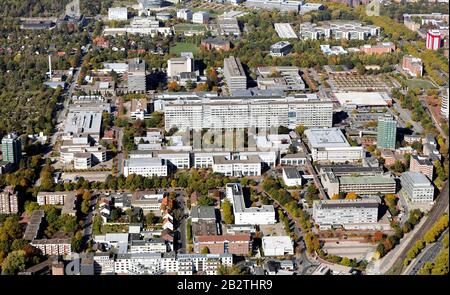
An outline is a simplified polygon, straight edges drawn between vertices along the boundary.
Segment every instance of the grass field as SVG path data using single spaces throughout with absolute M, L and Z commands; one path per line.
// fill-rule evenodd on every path
M 180 24 L 175 24 L 174 27 L 175 32 L 181 32 L 193 30 L 200 31 L 206 31 L 206 28 L 204 24 L 198 24 L 182 23 L 178 23 Z
M 170 48 L 170 53 L 173 53 L 178 55 L 182 52 L 191 52 L 195 54 L 199 49 L 199 47 L 194 44 L 190 43 L 177 43 L 176 45 Z
M 406 80 L 406 83 L 409 88 L 414 88 L 427 89 L 436 88 L 435 85 L 430 82 L 426 80 L 418 79 L 412 79 L 410 80 Z

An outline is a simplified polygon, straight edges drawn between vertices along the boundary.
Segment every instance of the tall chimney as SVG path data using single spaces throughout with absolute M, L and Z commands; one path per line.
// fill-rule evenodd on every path
M 51 59 L 51 55 L 48 56 L 49 66 L 49 78 L 52 79 L 52 68 Z

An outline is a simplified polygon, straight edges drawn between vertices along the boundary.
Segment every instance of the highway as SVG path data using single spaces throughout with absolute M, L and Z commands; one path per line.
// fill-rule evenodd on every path
M 410 248 L 415 244 L 417 240 L 421 239 L 424 235 L 434 224 L 448 209 L 449 203 L 449 182 L 448 179 L 443 189 L 437 198 L 433 207 L 425 218 L 424 224 L 420 228 L 414 235 L 407 245 L 404 245 L 403 249 L 397 257 L 396 262 L 401 261 L 403 264 L 403 261 L 406 257 L 406 255 Z
M 426 246 L 418 256 L 411 263 L 408 267 L 404 272 L 404 274 L 409 275 L 416 275 L 418 271 L 422 268 L 425 263 L 429 261 L 432 262 L 436 257 L 440 251 L 442 247 L 442 241 L 445 235 L 449 233 L 447 228 L 441 235 L 438 240 L 434 243 Z

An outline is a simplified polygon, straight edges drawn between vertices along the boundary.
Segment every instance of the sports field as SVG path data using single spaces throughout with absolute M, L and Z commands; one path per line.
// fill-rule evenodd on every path
M 413 88 L 426 89 L 436 88 L 435 85 L 434 85 L 429 81 L 421 79 L 409 79 L 411 80 L 406 80 L 406 83 L 409 88 Z
M 178 55 L 182 52 L 191 52 L 195 54 L 199 49 L 199 47 L 194 44 L 190 43 L 177 43 L 176 45 L 170 48 L 170 53 L 173 53 Z

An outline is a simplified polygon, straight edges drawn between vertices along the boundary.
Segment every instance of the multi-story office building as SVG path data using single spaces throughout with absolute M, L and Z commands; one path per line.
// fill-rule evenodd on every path
M 381 54 L 394 52 L 396 48 L 395 44 L 392 42 L 384 42 L 373 45 L 367 44 L 360 47 L 360 51 L 365 53 L 368 54 Z
M 162 238 L 154 238 L 156 239 L 142 240 L 133 240 L 130 242 L 129 249 L 129 253 L 163 253 L 167 252 L 168 248 L 164 239 Z
M 224 58 L 224 74 L 227 85 L 230 92 L 236 90 L 243 90 L 247 89 L 247 77 L 241 62 L 239 58 L 235 58 L 233 55 L 228 58 Z
M 311 150 L 311 155 L 314 161 L 335 162 L 351 162 L 361 160 L 365 155 L 363 147 L 357 146 L 351 146 L 342 132 L 339 128 L 311 128 L 305 131 L 309 146 Z
M 240 28 L 236 16 L 228 14 L 229 13 L 223 13 L 225 14 L 219 16 L 218 19 L 219 33 L 220 35 L 233 36 L 239 36 L 240 34 Z
M 146 72 L 146 66 L 145 61 L 141 60 L 138 57 L 133 59 L 129 60 L 128 79 L 128 92 L 137 93 L 145 93 L 147 89 L 147 85 L 146 80 L 147 79 Z
M 341 226 L 345 227 L 346 225 L 353 224 L 376 223 L 378 220 L 378 208 L 379 204 L 377 200 L 372 198 L 364 198 L 362 199 L 325 200 L 316 200 L 313 204 L 313 218 L 315 223 L 321 228 L 329 228 L 337 226 Z
M 239 183 L 229 183 L 226 187 L 226 195 L 227 199 L 229 199 L 233 206 L 233 211 L 235 219 L 234 223 L 238 225 L 248 224 L 252 225 L 269 224 L 276 224 L 275 211 L 273 205 L 263 205 L 260 207 L 246 207 L 242 188 Z
M 30 244 L 35 247 L 42 251 L 42 254 L 47 255 L 70 255 L 72 252 L 71 243 L 70 239 L 39 239 L 41 240 L 34 239 Z
M 64 133 L 68 135 L 62 140 L 67 140 L 68 138 L 72 138 L 72 142 L 63 142 L 64 146 L 62 151 L 64 154 L 64 147 L 68 147 L 73 148 L 73 144 L 80 146 L 82 144 L 89 146 L 88 142 L 90 138 L 97 142 L 100 140 L 101 127 L 102 121 L 102 111 L 98 110 L 76 109 L 70 109 L 65 122 Z
M 37 196 L 37 203 L 42 206 L 43 205 L 64 205 L 68 200 L 76 197 L 76 192 L 39 192 Z
M 184 52 L 186 53 L 181 53 L 181 56 L 176 58 L 172 58 L 168 60 L 167 76 L 170 78 L 175 77 L 173 76 L 178 76 L 182 73 L 189 73 L 194 71 L 194 63 L 193 54 L 190 52 Z
M 378 117 L 377 134 L 377 147 L 384 149 L 395 149 L 396 141 L 396 137 L 397 123 L 393 116 L 388 115 Z
M 321 181 L 330 198 L 331 197 L 342 192 L 348 193 L 353 192 L 359 195 L 367 195 L 388 194 L 392 194 L 396 192 L 396 181 L 388 175 L 377 174 L 373 175 L 355 176 L 345 176 L 333 171 L 321 171 Z
M 429 180 L 433 180 L 433 171 L 434 167 L 428 157 L 422 157 L 418 155 L 411 155 L 410 162 L 410 171 L 413 172 L 418 172 L 423 174 L 428 177 Z
M 8 186 L 1 192 L 0 193 L 0 213 L 3 214 L 11 214 L 18 213 L 18 197 L 17 192 L 15 192 L 13 187 L 12 186 Z
M 288 236 L 265 236 L 263 237 L 262 238 L 262 248 L 264 252 L 264 256 L 276 256 L 293 255 L 294 253 L 294 247 L 292 239 Z
M 181 152 L 166 150 L 162 150 L 157 153 L 157 157 L 166 161 L 169 166 L 172 166 L 177 168 L 178 169 L 190 169 L 191 165 L 190 164 L 191 160 L 190 153 L 188 152 Z
M 287 55 L 291 52 L 292 48 L 292 46 L 289 42 L 285 41 L 280 41 L 276 43 L 272 45 L 271 45 L 269 54 L 273 57 L 279 57 Z
M 252 155 L 248 157 L 243 156 L 238 159 L 227 159 L 222 156 L 213 156 L 213 162 L 212 169 L 214 173 L 219 173 L 225 176 L 233 176 L 237 177 L 248 176 L 261 176 L 261 159 L 257 156 Z
M 121 21 L 129 19 L 128 18 L 128 11 L 126 7 L 112 7 L 108 9 L 108 20 L 117 20 Z
M 22 150 L 20 138 L 14 133 L 8 133 L 2 140 L 2 153 L 3 161 L 8 163 L 12 163 L 18 165 L 20 161 L 21 157 Z
M 406 196 L 409 201 L 413 203 L 421 203 L 432 202 L 434 198 L 434 186 L 426 176 L 421 173 L 417 172 L 404 172 L 401 176 L 401 182 L 403 195 Z
M 209 13 L 205 11 L 200 11 L 193 13 L 192 18 L 192 22 L 194 23 L 203 24 L 207 24 L 209 20 Z
M 300 35 L 302 39 L 311 39 L 315 40 L 319 39 L 323 37 L 327 39 L 333 38 L 338 40 L 342 39 L 351 40 L 365 40 L 373 36 L 378 36 L 380 32 L 380 28 L 372 25 L 362 25 L 362 23 L 355 21 L 327 21 L 320 24 L 320 25 L 313 23 L 306 22 L 300 25 Z
M 123 173 L 125 177 L 131 174 L 135 174 L 145 176 L 168 176 L 168 169 L 166 161 L 162 159 L 158 158 L 151 158 L 141 159 L 131 158 L 124 161 L 124 173 Z
M 441 98 L 441 114 L 447 121 L 449 118 L 449 88 L 447 87 L 448 88 L 443 88 L 445 89 L 443 94 Z
M 276 9 L 282 12 L 286 12 L 290 11 L 299 12 L 301 8 L 302 2 L 302 1 L 280 0 L 248 0 L 244 3 L 246 7 L 256 8 L 260 8 L 265 9 L 272 10 Z
M 209 129 L 240 128 L 248 128 L 253 127 L 266 128 L 282 126 L 293 128 L 301 124 L 307 127 L 332 127 L 332 119 L 333 105 L 331 101 L 317 99 L 317 96 L 313 94 L 304 94 L 293 97 L 276 97 L 278 96 L 265 97 L 261 96 L 257 97 L 211 97 L 178 99 L 174 101 L 157 101 L 154 103 L 161 103 L 162 110 L 165 114 L 165 126 L 166 130 L 176 126 L 179 130 L 190 129 L 198 130 L 205 128 Z
M 191 21 L 193 17 L 193 12 L 189 9 L 180 9 L 179 11 L 178 9 L 176 16 L 178 17 L 176 18 L 182 19 L 187 21 Z
M 419 58 L 414 57 L 410 55 L 407 55 L 403 57 L 402 62 L 402 69 L 404 70 L 410 75 L 414 77 L 421 77 L 423 74 L 423 69 L 422 60 Z
M 217 270 L 220 265 L 231 267 L 233 260 L 232 254 L 198 254 L 146 253 L 128 253 L 106 258 L 104 254 L 102 259 L 97 259 L 98 263 L 101 263 L 100 268 L 98 273 L 105 273 L 110 267 L 112 262 L 113 268 L 113 273 L 118 274 L 162 274 L 166 273 L 170 274 L 191 275 L 198 272 L 212 275 L 217 274 Z
M 247 255 L 252 246 L 252 239 L 250 234 L 238 234 L 234 235 L 209 235 L 195 236 L 193 241 L 194 245 L 194 253 L 200 253 L 204 247 L 208 248 L 209 252 L 212 254 L 224 254 L 226 253 L 238 255 Z

